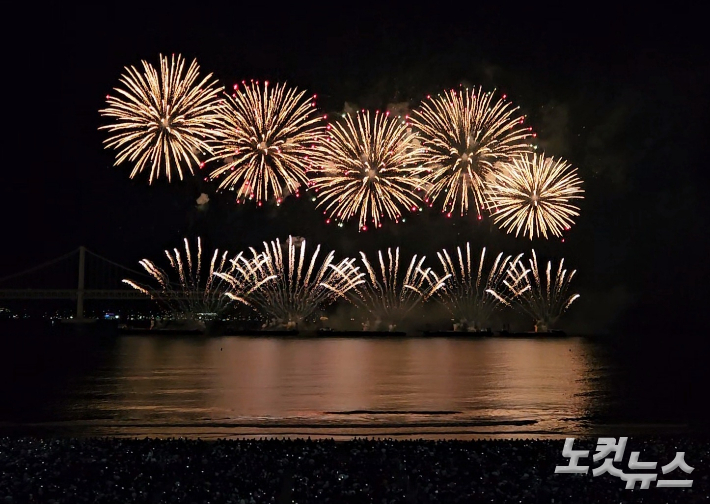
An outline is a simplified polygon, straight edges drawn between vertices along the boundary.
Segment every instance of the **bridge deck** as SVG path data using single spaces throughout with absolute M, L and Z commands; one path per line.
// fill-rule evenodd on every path
M 79 289 L 0 289 L 0 299 L 66 299 L 77 300 L 79 292 Z M 123 299 L 150 299 L 148 296 L 136 290 L 131 289 L 119 290 L 115 289 L 111 290 L 95 290 L 87 289 L 83 291 L 83 297 L 85 300 L 96 299 L 110 300 Z

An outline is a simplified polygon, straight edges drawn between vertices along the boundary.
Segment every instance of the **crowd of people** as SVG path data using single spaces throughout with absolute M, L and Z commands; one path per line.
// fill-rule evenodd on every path
M 642 451 L 641 460 L 659 462 L 658 468 L 671 461 L 677 451 L 686 451 L 685 461 L 694 468 L 692 489 L 659 488 L 624 490 L 625 482 L 609 474 L 595 477 L 590 474 L 555 474 L 555 467 L 570 463 L 562 454 L 564 440 L 540 440 L 416 441 L 359 439 L 348 441 L 293 439 L 231 440 L 166 439 L 51 439 L 0 438 L 0 504 L 33 503 L 227 503 L 238 504 L 276 503 L 500 503 L 507 502 L 524 503 L 707 502 L 710 497 L 709 469 L 710 441 L 701 439 L 630 438 L 626 450 Z M 588 449 L 593 454 L 596 440 L 576 440 L 575 449 Z

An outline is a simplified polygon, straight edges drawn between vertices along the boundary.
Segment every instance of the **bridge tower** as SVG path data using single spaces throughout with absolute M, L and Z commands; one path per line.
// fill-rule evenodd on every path
M 79 250 L 78 282 L 77 293 L 76 320 L 84 320 L 84 294 L 85 272 L 86 248 L 80 245 Z
M 96 319 L 92 318 L 85 318 L 84 313 L 85 284 L 86 251 L 87 251 L 86 247 L 80 246 L 78 250 L 79 254 L 78 275 L 76 298 L 77 303 L 76 306 L 76 313 L 74 319 L 62 319 L 63 322 L 82 324 L 96 322 Z

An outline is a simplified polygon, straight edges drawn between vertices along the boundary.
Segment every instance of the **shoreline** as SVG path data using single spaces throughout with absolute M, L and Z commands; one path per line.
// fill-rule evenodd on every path
M 165 439 L 180 438 L 190 440 L 223 439 L 233 441 L 249 439 L 277 439 L 297 440 L 309 438 L 314 439 L 332 439 L 345 442 L 360 439 L 392 438 L 398 440 L 461 441 L 476 441 L 489 439 L 502 440 L 563 440 L 569 437 L 583 438 L 625 436 L 647 437 L 651 436 L 661 439 L 677 438 L 702 440 L 709 437 L 705 431 L 683 424 L 604 424 L 591 426 L 581 431 L 552 431 L 536 428 L 535 423 L 488 425 L 378 425 L 356 425 L 335 427 L 327 425 L 261 425 L 254 423 L 236 425 L 228 424 L 196 424 L 174 425 L 136 424 L 101 424 L 85 422 L 60 422 L 24 423 L 0 422 L 0 437 L 33 437 L 90 439 L 99 438 L 141 439 L 146 438 Z M 530 430 L 513 430 L 514 428 L 530 426 Z
M 245 329 L 228 325 L 229 321 L 219 321 L 209 324 L 206 330 L 197 330 L 193 328 L 178 328 L 150 329 L 144 320 L 136 323 L 99 319 L 86 319 L 89 323 L 70 323 L 75 321 L 69 320 L 65 323 L 53 323 L 51 319 L 43 319 L 13 320 L 0 320 L 0 334 L 4 333 L 3 329 L 16 329 L 22 326 L 42 329 L 45 337 L 57 333 L 83 335 L 99 332 L 108 336 L 166 336 L 182 338 L 193 337 L 219 338 L 224 337 L 310 339 L 346 338 L 351 339 L 399 339 L 403 338 L 446 339 L 472 339 L 505 338 L 515 339 L 536 338 L 545 339 L 586 338 L 603 339 L 611 336 L 607 334 L 581 334 L 559 330 L 540 332 L 521 330 L 514 331 L 493 329 L 469 330 L 456 330 L 440 328 L 404 327 L 391 330 L 339 329 L 308 326 L 300 329 L 281 327 Z

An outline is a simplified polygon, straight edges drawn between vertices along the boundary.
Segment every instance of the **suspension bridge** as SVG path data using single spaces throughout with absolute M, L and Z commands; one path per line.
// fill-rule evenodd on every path
M 149 296 L 126 285 L 121 280 L 127 276 L 140 279 L 148 278 L 147 274 L 126 267 L 97 254 L 81 246 L 71 252 L 28 269 L 5 276 L 0 278 L 0 300 L 76 300 L 76 313 L 74 318 L 78 321 L 87 320 L 84 315 L 84 301 L 89 300 L 125 300 L 140 299 L 149 300 Z

